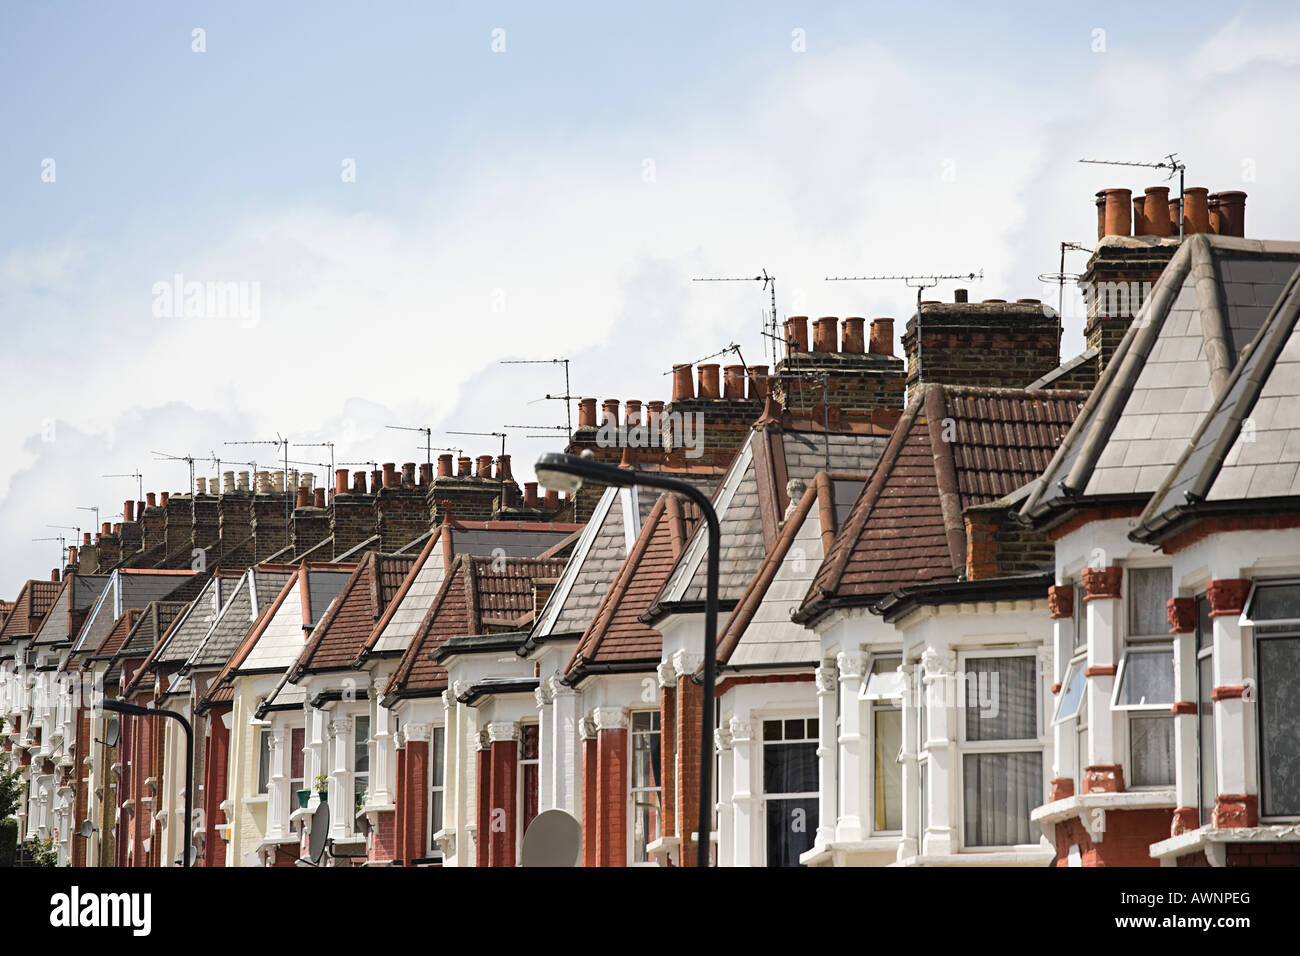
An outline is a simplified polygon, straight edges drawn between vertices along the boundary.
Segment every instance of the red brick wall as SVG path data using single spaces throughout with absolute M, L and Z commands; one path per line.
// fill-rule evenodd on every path
M 1139 810 L 1107 811 L 1105 815 L 1105 831 L 1100 842 L 1094 843 L 1079 820 L 1075 818 L 1056 824 L 1057 866 L 1067 866 L 1069 848 L 1077 844 L 1080 850 L 1082 866 L 1159 866 L 1159 861 L 1150 856 L 1150 845 L 1168 838 L 1172 820 L 1172 810 L 1164 809 Z
M 702 724 L 703 689 L 692 680 L 690 675 L 683 675 L 678 678 L 676 693 L 675 770 L 674 774 L 676 787 L 675 812 L 677 831 L 680 841 L 680 865 L 687 867 L 695 866 L 697 850 L 691 836 L 698 828 L 699 802 L 700 731 Z
M 518 744 L 515 740 L 503 741 L 493 741 L 491 745 L 491 772 L 489 818 L 489 865 L 496 867 L 513 867 L 516 863 L 516 808 Z
M 396 750 L 395 761 L 396 765 L 395 824 L 396 830 L 395 837 L 397 850 L 396 860 L 400 865 L 411 859 L 406 837 L 408 825 L 407 819 L 410 811 L 410 796 L 407 790 L 407 774 L 406 749 L 403 747 Z
M 75 831 L 87 817 L 88 807 L 88 774 L 89 770 L 84 761 L 91 751 L 90 724 L 89 710 L 83 707 L 78 710 L 77 729 L 73 755 L 74 759 L 73 773 L 74 785 L 74 811 L 72 824 Z M 77 867 L 86 866 L 86 853 L 89 841 L 74 835 L 71 842 L 72 848 L 71 866 Z
M 427 856 L 428 836 L 427 830 L 429 793 L 428 788 L 428 751 L 429 745 L 427 741 L 408 741 L 406 745 L 406 781 L 407 811 L 404 834 L 406 859 L 413 860 Z
M 368 859 L 372 862 L 387 862 L 395 859 L 397 847 L 395 811 L 382 811 L 375 814 L 377 826 L 371 830 L 367 847 Z
M 666 686 L 661 689 L 661 711 L 660 716 L 661 738 L 661 797 L 662 807 L 661 834 L 667 836 L 675 833 L 676 825 L 675 757 L 676 745 L 676 689 L 671 686 Z
M 599 798 L 596 739 L 592 738 L 583 739 L 583 792 L 582 809 L 583 827 L 582 838 L 584 866 L 593 867 L 597 865 L 597 810 L 599 803 Z
M 478 750 L 477 809 L 477 827 L 476 866 L 485 867 L 490 863 L 489 849 L 491 825 L 491 751 L 486 749 Z
M 211 732 L 203 772 L 203 801 L 205 832 L 204 866 L 220 867 L 225 865 L 226 844 L 215 827 L 225 821 L 219 805 L 225 800 L 227 791 L 227 773 L 229 753 L 229 733 L 221 718 L 232 709 L 228 706 L 211 709 L 207 714 Z
M 596 853 L 598 866 L 625 866 L 627 858 L 626 824 L 627 820 L 627 731 L 623 729 L 604 729 L 599 732 L 596 749 L 599 790 L 596 807 L 597 823 Z

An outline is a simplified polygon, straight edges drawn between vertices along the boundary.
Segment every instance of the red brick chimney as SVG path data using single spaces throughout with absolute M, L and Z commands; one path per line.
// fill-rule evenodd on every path
M 1233 190 L 1211 194 L 1208 198 L 1210 224 L 1213 231 L 1225 236 L 1244 237 L 1244 217 L 1247 194 L 1243 191 Z
M 597 427 L 597 400 L 592 397 L 579 399 L 579 418 L 578 427 Z
M 746 393 L 745 366 L 732 364 L 726 366 L 723 370 L 723 397 L 729 399 L 745 399 Z

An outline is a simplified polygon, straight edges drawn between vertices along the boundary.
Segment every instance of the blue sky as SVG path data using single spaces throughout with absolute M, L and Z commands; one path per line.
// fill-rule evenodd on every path
M 691 285 L 692 275 L 777 273 L 781 314 L 897 315 L 900 329 L 912 300 L 906 288 L 823 283 L 829 273 L 985 270 L 974 297 L 1055 297 L 1036 276 L 1055 270 L 1059 240 L 1092 241 L 1096 188 L 1158 184 L 1159 176 L 1077 166 L 1078 156 L 1157 158 L 1175 148 L 1189 165 L 1189 184 L 1248 191 L 1247 234 L 1292 239 L 1296 202 L 1294 103 L 1300 91 L 1300 21 L 1286 4 L 1092 5 L 1015 5 L 992 11 L 970 4 L 85 4 L 0 8 L 0 314 L 10 367 L 0 385 L 0 535 L 0 596 L 55 563 L 45 524 L 91 524 L 77 505 L 99 504 L 110 521 L 134 484 L 99 475 L 143 469 L 148 490 L 184 490 L 189 475 L 149 453 L 234 455 L 222 442 L 280 433 L 300 442 L 335 441 L 339 460 L 417 460 L 413 444 L 384 424 L 431 424 L 437 429 L 490 430 L 504 423 L 563 420 L 559 408 L 529 402 L 559 386 L 553 369 L 498 366 L 500 358 L 569 356 L 576 391 L 604 398 L 667 398 L 666 369 L 738 341 L 752 364 L 762 352 L 757 289 Z M 192 280 L 257 284 L 258 319 L 158 317 L 152 288 L 179 273 Z M 546 443 L 515 436 L 509 448 L 521 473 Z M 1066 309 L 1066 352 L 1080 345 L 1079 317 Z M 193 52 L 193 29 L 204 30 L 205 52 Z M 355 161 L 355 182 L 340 177 L 346 160 Z

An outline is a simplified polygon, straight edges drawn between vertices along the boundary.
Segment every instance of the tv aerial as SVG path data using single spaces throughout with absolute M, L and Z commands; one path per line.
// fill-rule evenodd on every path
M 143 485 L 143 478 L 142 473 L 137 470 L 131 473 L 107 474 L 100 476 L 106 478 L 133 478 L 137 480 L 138 488 L 138 493 L 137 500 L 144 500 Z
M 1088 248 L 1078 243 L 1063 240 L 1060 244 L 1060 264 L 1058 272 L 1054 274 L 1040 274 L 1038 277 L 1040 282 L 1056 281 L 1058 285 L 1058 354 L 1063 330 L 1063 288 L 1066 280 L 1076 281 L 1082 276 L 1077 273 L 1066 273 L 1065 268 L 1065 255 L 1067 251 L 1073 251 L 1092 252 Z
M 565 402 L 566 416 L 566 432 L 572 435 L 571 408 L 571 401 L 578 397 L 571 394 L 570 381 L 570 360 L 563 357 L 543 360 L 501 360 L 498 364 L 559 364 L 564 366 L 564 392 L 560 395 L 545 394 L 539 401 L 546 400 L 561 400 Z M 558 426 L 504 426 L 508 427 L 533 427 L 548 428 L 558 430 Z
M 697 282 L 759 282 L 763 291 L 770 292 L 770 312 L 768 321 L 764 323 L 763 335 L 770 340 L 772 351 L 772 361 L 773 367 L 780 359 L 777 350 L 776 341 L 784 341 L 777 333 L 776 276 L 768 274 L 764 267 L 759 275 L 743 277 L 695 277 L 690 281 Z
M 423 434 L 425 439 L 426 464 L 431 463 L 431 453 L 432 449 L 431 442 L 432 429 L 427 426 L 400 426 L 386 425 L 385 428 L 396 430 L 413 431 Z
M 1087 159 L 1079 159 L 1078 163 L 1132 167 L 1139 167 L 1157 169 L 1168 169 L 1169 173 L 1166 179 L 1172 179 L 1176 173 L 1179 178 L 1179 240 L 1184 238 L 1183 212 L 1185 208 L 1184 202 L 1185 194 L 1185 164 L 1178 159 L 1176 153 L 1169 153 L 1165 160 L 1157 163 L 1128 161 L 1118 161 Z

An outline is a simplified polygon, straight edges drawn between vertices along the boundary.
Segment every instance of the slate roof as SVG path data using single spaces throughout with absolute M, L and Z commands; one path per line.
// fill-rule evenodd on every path
M 1297 502 L 1280 500 L 1300 497 L 1300 363 L 1300 268 L 1292 274 L 1256 337 L 1176 463 L 1150 499 L 1132 536 L 1147 541 L 1181 520 L 1198 513 L 1212 513 L 1236 502 L 1253 501 L 1275 510 L 1295 510 Z
M 96 600 L 73 646 L 73 653 L 80 653 L 97 648 L 123 612 L 131 608 L 143 608 L 154 600 L 193 600 L 205 582 L 191 571 L 120 569 L 112 571 L 110 580 Z
M 448 519 L 428 539 L 397 594 L 366 640 L 362 656 L 401 654 L 409 645 L 441 587 L 444 579 L 444 570 L 456 555 L 463 554 L 486 556 L 498 551 L 508 557 L 536 557 L 546 554 L 583 529 L 580 525 L 565 523 L 532 523 L 513 521 L 486 521 L 470 522 Z
M 57 599 L 61 586 L 60 582 L 36 580 L 29 580 L 23 586 L 11 611 L 0 628 L 0 644 L 8 643 L 23 638 L 34 637 Z
M 188 605 L 184 602 L 160 602 L 154 601 L 141 611 L 125 636 L 111 656 L 111 661 L 104 678 L 105 687 L 116 686 L 126 660 L 137 659 L 143 660 L 159 643 L 168 629 Z
M 288 578 L 267 610 L 258 614 L 256 621 L 230 655 L 217 682 L 228 681 L 240 673 L 273 672 L 287 669 L 301 652 L 308 635 L 328 609 L 328 601 L 333 601 L 356 568 L 355 564 L 304 565 Z
M 820 655 L 820 640 L 815 632 L 791 620 L 790 614 L 799 607 L 835 535 L 867 481 L 868 475 L 832 477 L 823 471 L 816 476 L 785 522 L 780 534 L 718 635 L 718 661 L 736 666 L 817 662 Z
M 882 459 L 831 546 L 795 618 L 807 624 L 838 603 L 867 604 L 898 589 L 932 581 L 957 580 L 966 570 L 966 543 L 964 509 L 997 501 L 1027 484 L 1046 467 L 1088 395 L 1082 391 L 975 388 L 930 384 L 922 387 L 901 418 Z
M 101 641 L 90 656 L 89 660 L 109 660 L 116 654 L 134 626 L 144 614 L 144 608 L 130 608 L 114 621 Z
M 73 572 L 65 576 L 63 583 L 56 599 L 35 637 L 33 645 L 58 646 L 72 641 L 79 631 L 96 599 L 108 584 L 109 575 L 86 575 Z
M 181 670 L 187 672 L 197 669 L 220 667 L 224 665 L 249 631 L 260 610 L 270 605 L 291 578 L 293 571 L 282 566 L 274 567 L 258 566 L 244 571 L 228 597 L 224 600 L 211 626 L 185 660 Z M 178 633 L 177 638 L 184 638 L 187 647 L 194 632 L 188 629 L 183 635 Z M 228 578 L 222 587 L 230 586 Z M 184 647 L 176 649 L 179 655 Z
M 594 666 L 645 664 L 649 669 L 657 665 L 662 653 L 661 633 L 641 620 L 641 616 L 652 604 L 683 553 L 690 535 L 700 522 L 699 509 L 674 494 L 662 494 L 657 498 L 617 576 L 604 595 L 594 617 L 579 642 L 566 668 L 565 682 L 575 683 Z
M 494 619 L 502 622 L 498 629 L 513 630 L 507 622 L 526 616 L 534 607 L 534 580 L 556 578 L 562 573 L 565 561 L 559 558 L 497 557 L 460 554 L 453 560 L 434 599 L 386 685 L 381 700 L 388 706 L 398 699 L 433 695 L 446 688 L 446 669 L 432 661 L 431 654 L 451 637 L 482 634 L 493 628 L 484 621 Z
M 1198 234 L 1186 238 L 1151 290 L 1078 419 L 1050 465 L 1038 481 L 1021 513 L 1027 518 L 1048 523 L 1091 501 L 1132 501 L 1140 504 L 1157 490 L 1224 389 L 1245 348 L 1261 326 L 1300 262 L 1300 244 Z
M 889 440 L 887 432 L 876 427 L 864 432 L 829 433 L 784 428 L 774 423 L 755 428 L 734 459 L 712 501 L 722 530 L 719 593 L 721 601 L 738 600 L 759 569 L 766 554 L 778 537 L 781 517 L 789 502 L 787 483 L 792 480 L 808 485 L 818 471 L 855 474 L 870 474 Z M 679 602 L 703 602 L 706 592 L 707 529 L 699 527 L 652 609 L 658 613 Z

